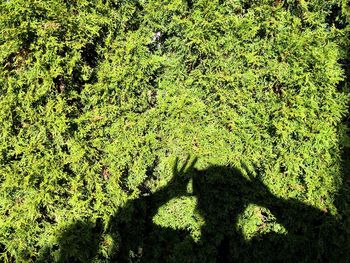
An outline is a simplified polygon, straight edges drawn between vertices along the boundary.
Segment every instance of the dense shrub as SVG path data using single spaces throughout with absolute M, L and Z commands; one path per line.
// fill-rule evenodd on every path
M 340 257 L 346 258 L 346 237 L 349 232 L 342 214 L 333 204 L 342 183 L 342 169 L 340 140 L 341 121 L 346 113 L 348 98 L 344 90 L 345 84 L 347 47 L 347 2 L 339 6 L 339 1 L 225 0 L 166 1 L 66 0 L 42 1 L 7 0 L 0 3 L 0 124 L 0 231 L 1 257 L 4 262 L 65 261 L 111 260 L 120 257 L 118 253 L 123 246 L 124 229 L 110 226 L 114 220 L 147 220 L 141 217 L 133 218 L 132 209 L 119 212 L 133 201 L 152 194 L 168 184 L 172 177 L 177 156 L 183 161 L 188 155 L 199 157 L 196 168 L 202 170 L 212 166 L 238 167 L 246 178 L 250 173 L 259 178 L 277 198 L 297 200 L 339 219 L 344 242 L 333 246 L 344 249 Z M 196 211 L 196 196 L 175 198 L 164 204 L 153 218 L 154 224 L 173 229 L 187 230 L 194 240 L 200 240 L 203 219 Z M 237 226 L 247 239 L 268 232 L 286 233 L 286 229 L 274 219 L 273 211 L 251 204 L 240 215 Z M 333 254 L 324 248 L 317 257 L 329 259 Z M 186 243 L 178 242 L 173 251 L 185 251 Z M 140 251 L 131 251 L 129 258 L 139 258 Z M 261 211 L 270 219 L 262 225 Z M 211 258 L 199 253 L 198 257 L 207 261 Z M 173 253 L 168 260 L 179 261 Z M 213 202 L 213 209 L 222 207 Z

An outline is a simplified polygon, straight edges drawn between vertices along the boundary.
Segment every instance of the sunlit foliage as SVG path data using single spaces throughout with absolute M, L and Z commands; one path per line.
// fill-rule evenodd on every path
M 118 253 L 118 233 L 108 233 L 109 220 L 127 201 L 154 192 L 167 184 L 171 178 L 175 157 L 182 159 L 189 155 L 198 157 L 197 169 L 203 169 L 214 164 L 241 168 L 243 163 L 256 173 L 276 196 L 296 199 L 339 217 L 333 202 L 341 183 L 341 155 L 339 126 L 346 113 L 348 100 L 344 87 L 346 53 L 348 5 L 347 1 L 297 0 L 196 0 L 190 1 L 120 0 L 7 0 L 0 3 L 0 233 L 1 261 L 34 262 L 41 258 L 60 260 L 60 236 L 73 222 L 87 222 L 86 230 L 100 228 L 101 238 L 96 260 L 108 260 Z M 194 211 L 195 198 L 171 201 L 159 210 L 154 223 L 168 227 L 189 229 L 194 238 L 200 238 L 201 217 Z M 252 220 L 260 210 L 252 207 L 240 219 L 240 226 L 248 236 L 253 236 L 261 222 Z M 263 231 L 286 231 L 271 219 Z M 70 248 L 71 255 L 84 262 L 89 255 L 82 255 L 79 249 Z

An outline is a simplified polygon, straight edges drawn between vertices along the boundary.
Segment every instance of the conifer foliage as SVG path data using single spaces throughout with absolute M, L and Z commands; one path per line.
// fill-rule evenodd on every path
M 183 160 L 189 155 L 198 157 L 196 169 L 206 169 L 210 164 L 242 168 L 246 166 L 279 198 L 298 200 L 341 219 L 344 236 L 349 234 L 349 225 L 334 203 L 343 182 L 341 152 L 345 127 L 341 122 L 347 111 L 348 100 L 346 78 L 348 71 L 349 4 L 345 1 L 299 0 L 74 0 L 3 0 L 0 5 L 0 257 L 2 262 L 27 262 L 48 261 L 104 262 L 118 257 L 118 248 L 123 247 L 122 228 L 110 231 L 111 218 L 130 201 L 157 192 L 171 180 L 176 158 Z M 203 219 L 195 212 L 196 197 L 173 199 L 159 209 L 153 220 L 155 224 L 168 228 L 187 230 L 194 240 L 200 240 Z M 261 210 L 249 205 L 237 224 L 246 237 L 257 235 L 261 229 Z M 271 214 L 271 220 L 264 225 L 266 232 L 286 233 Z M 80 248 L 94 246 L 94 238 L 98 244 L 97 248 L 84 251 Z M 129 260 L 138 256 L 132 251 Z M 77 237 L 75 233 L 78 229 L 83 236 Z M 131 215 L 119 214 L 126 219 Z

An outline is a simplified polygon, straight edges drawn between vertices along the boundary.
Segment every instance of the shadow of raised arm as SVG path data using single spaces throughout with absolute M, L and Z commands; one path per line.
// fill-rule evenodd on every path
M 260 179 L 250 174 L 251 179 L 249 182 L 254 194 L 251 202 L 259 206 L 267 208 L 273 215 L 276 219 L 276 222 L 283 226 L 287 231 L 286 235 L 277 234 L 272 232 L 267 234 L 261 234 L 251 241 L 251 246 L 257 251 L 261 247 L 267 250 L 265 252 L 270 258 L 272 254 L 277 258 L 282 258 L 282 255 L 289 255 L 291 258 L 284 258 L 285 262 L 292 262 L 297 257 L 303 257 L 304 262 L 338 262 L 334 259 L 343 255 L 342 246 L 336 243 L 337 237 L 340 233 L 338 227 L 341 222 L 333 215 L 326 210 L 322 210 L 299 200 L 291 198 L 285 199 L 274 195 Z M 275 250 L 273 254 L 271 250 L 265 248 L 269 246 Z
M 109 232 L 114 233 L 118 233 L 119 236 L 117 252 L 120 262 L 126 262 L 132 258 L 144 258 L 150 256 L 145 254 L 149 253 L 148 245 L 155 242 L 148 240 L 153 236 L 158 236 L 158 238 L 167 238 L 172 230 L 164 228 L 160 228 L 153 223 L 153 218 L 157 213 L 159 208 L 172 199 L 178 197 L 182 196 L 187 194 L 187 186 L 194 171 L 194 167 L 198 158 L 194 158 L 190 163 L 190 157 L 188 157 L 183 165 L 178 169 L 179 160 L 176 158 L 173 170 L 173 175 L 171 179 L 165 186 L 160 188 L 154 192 L 136 199 L 130 200 L 114 215 L 111 218 L 109 226 Z M 156 235 L 154 234 L 157 230 L 160 234 Z M 174 235 L 179 232 L 174 231 Z
M 187 186 L 192 177 L 195 172 L 195 168 L 194 167 L 198 159 L 199 158 L 194 158 L 190 163 L 190 156 L 188 156 L 181 168 L 178 168 L 179 160 L 180 159 L 176 158 L 175 163 L 173 167 L 173 174 L 172 179 L 168 182 L 166 186 L 161 188 L 155 192 L 144 198 L 151 204 L 151 210 L 149 215 L 152 217 L 156 214 L 159 207 L 160 207 L 172 199 L 177 197 L 184 196 L 188 195 L 187 190 Z

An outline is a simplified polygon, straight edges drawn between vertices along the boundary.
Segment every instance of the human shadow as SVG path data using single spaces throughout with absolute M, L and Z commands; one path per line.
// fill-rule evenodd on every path
M 338 259 L 346 258 L 345 253 L 338 242 L 341 229 L 335 217 L 325 212 L 293 199 L 286 200 L 275 196 L 269 190 L 260 180 L 248 173 L 249 180 L 238 168 L 221 166 L 212 166 L 204 170 L 195 170 L 193 162 L 187 170 L 183 168 L 178 171 L 174 167 L 174 176 L 167 186 L 154 194 L 127 205 L 132 207 L 136 213 L 134 220 L 131 224 L 116 224 L 121 231 L 121 245 L 118 258 L 127 261 L 130 251 L 139 251 L 142 246 L 140 258 L 146 262 L 231 262 L 235 261 L 244 262 L 293 262 L 297 259 L 304 262 L 333 262 Z M 193 184 L 193 194 L 197 199 L 197 212 L 204 218 L 205 224 L 201 230 L 201 238 L 199 242 L 194 242 L 188 233 L 168 228 L 163 228 L 153 224 L 152 219 L 158 211 L 157 209 L 171 199 L 188 195 L 186 186 L 192 178 Z M 269 209 L 276 219 L 287 231 L 287 235 L 275 234 L 259 235 L 248 242 L 236 227 L 238 216 L 242 214 L 249 204 L 255 204 Z M 130 235 L 132 229 L 140 223 L 140 218 L 145 218 L 145 225 L 136 228 L 136 236 Z M 112 221 L 119 222 L 121 214 L 117 214 Z M 142 240 L 141 246 L 135 240 Z
M 297 200 L 280 198 L 274 195 L 261 181 L 258 177 L 247 171 L 243 174 L 239 169 L 233 167 L 219 166 L 211 166 L 207 169 L 201 170 L 195 168 L 195 160 L 190 163 L 188 159 L 182 167 L 178 170 L 178 160 L 174 165 L 173 176 L 170 182 L 164 187 L 153 193 L 149 193 L 137 199 L 130 201 L 115 214 L 111 217 L 109 225 L 106 231 L 116 237 L 116 242 L 115 252 L 108 262 L 296 262 L 349 262 L 349 252 L 345 248 L 349 241 L 348 236 L 343 231 L 341 219 L 335 217 L 327 212 L 303 203 Z M 156 225 L 153 221 L 154 216 L 158 213 L 158 209 L 172 199 L 186 196 L 195 196 L 197 200 L 196 211 L 204 220 L 199 241 L 192 238 L 189 230 L 182 230 Z M 273 232 L 258 235 L 249 240 L 245 238 L 240 229 L 236 227 L 238 218 L 245 210 L 250 203 L 269 209 L 278 223 L 286 229 L 286 234 L 280 234 Z M 96 262 L 98 247 L 96 240 L 96 233 L 102 233 L 90 228 L 92 239 L 81 244 L 81 252 L 84 256 L 74 258 L 72 253 L 69 249 L 69 240 L 65 236 L 73 236 L 64 233 L 60 239 L 61 254 L 59 258 L 61 262 L 92 262 Z M 89 238 L 80 234 L 82 228 L 73 226 L 70 230 L 77 230 L 75 235 L 84 238 Z M 188 183 L 192 183 L 192 191 L 188 190 Z M 77 251 L 75 243 L 73 247 Z

